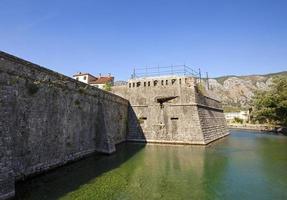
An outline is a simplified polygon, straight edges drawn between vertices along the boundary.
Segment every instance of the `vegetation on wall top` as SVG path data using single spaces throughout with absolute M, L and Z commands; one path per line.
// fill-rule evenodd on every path
M 103 87 L 104 90 L 107 91 L 111 91 L 111 87 L 112 87 L 111 83 L 106 83 Z

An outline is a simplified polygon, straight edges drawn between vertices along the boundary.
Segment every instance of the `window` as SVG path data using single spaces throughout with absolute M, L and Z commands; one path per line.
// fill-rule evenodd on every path
M 129 83 L 129 88 L 131 88 L 131 83 Z
M 144 82 L 144 87 L 146 87 L 146 82 Z
M 178 120 L 178 117 L 173 117 L 169 118 L 172 120 Z
M 166 85 L 168 85 L 168 80 L 166 80 Z
M 137 82 L 136 86 L 139 87 L 141 84 L 141 82 Z
M 79 80 L 78 76 L 77 78 L 76 76 L 76 80 Z
M 181 79 L 179 79 L 179 84 L 181 84 Z
M 161 85 L 164 85 L 164 80 L 161 80 Z
M 133 83 L 133 87 L 135 87 L 135 83 Z
M 172 86 L 176 81 L 176 79 L 172 79 L 171 84 L 172 82 Z
M 148 86 L 150 86 L 150 81 L 148 81 Z
M 85 76 L 83 78 L 85 81 L 87 77 Z

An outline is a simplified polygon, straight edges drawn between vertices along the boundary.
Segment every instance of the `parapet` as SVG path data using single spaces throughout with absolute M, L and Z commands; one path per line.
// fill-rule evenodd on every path
M 149 77 L 139 78 L 135 78 L 128 80 L 128 87 L 130 88 L 149 87 L 158 87 L 162 86 L 169 87 L 181 85 L 186 86 L 195 86 L 196 82 L 196 80 L 194 77 L 188 76 L 160 76 L 156 77 Z

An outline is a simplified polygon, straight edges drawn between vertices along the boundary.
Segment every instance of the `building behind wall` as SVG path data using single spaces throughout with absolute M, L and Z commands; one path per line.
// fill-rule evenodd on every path
M 102 76 L 101 74 L 97 77 L 92 75 L 88 73 L 86 73 L 78 72 L 77 74 L 73 75 L 74 79 L 96 87 L 100 89 L 104 89 L 104 86 L 108 84 L 110 84 L 112 87 L 114 84 L 114 77 L 109 74 L 108 76 Z
M 113 87 L 113 92 L 129 100 L 132 108 L 130 111 L 130 117 L 136 117 L 140 124 L 140 127 L 130 124 L 129 129 L 128 140 L 133 141 L 141 141 L 165 143 L 201 144 L 207 144 L 228 134 L 226 123 L 223 112 L 222 106 L 220 102 L 206 96 L 202 95 L 198 88 L 195 78 L 190 76 L 174 76 L 164 76 L 140 78 L 134 78 L 129 80 L 127 86 L 121 86 Z
M 242 120 L 242 122 L 246 122 L 245 123 L 249 121 L 250 117 L 250 115 L 249 111 L 242 111 L 238 112 L 230 112 L 224 113 L 226 120 L 228 123 L 232 123 L 233 122 L 237 119 Z

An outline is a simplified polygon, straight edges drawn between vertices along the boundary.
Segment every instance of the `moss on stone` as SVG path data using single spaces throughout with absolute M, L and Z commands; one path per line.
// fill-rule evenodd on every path
M 34 83 L 28 83 L 27 85 L 28 93 L 31 95 L 33 95 L 37 93 L 39 89 L 38 85 Z

